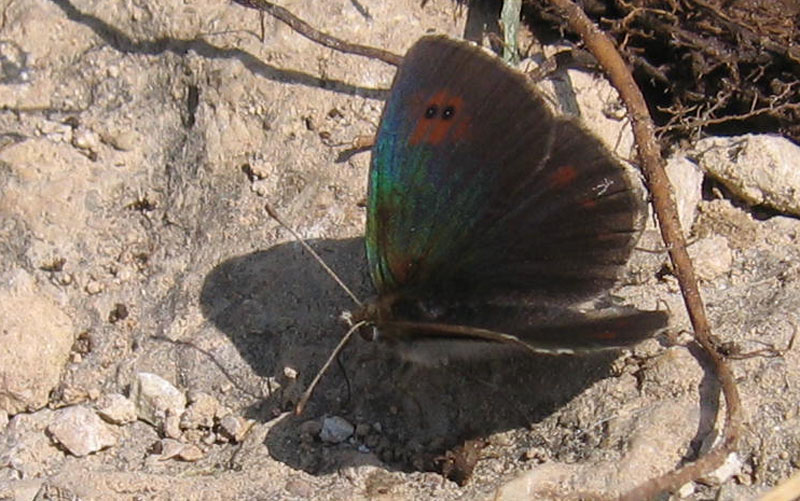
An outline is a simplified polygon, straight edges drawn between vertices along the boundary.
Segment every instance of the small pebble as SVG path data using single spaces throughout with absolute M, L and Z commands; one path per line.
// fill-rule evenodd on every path
M 220 420 L 220 431 L 227 437 L 237 443 L 241 442 L 253 425 L 253 420 L 248 420 L 240 416 L 235 416 L 231 414 L 224 417 Z
M 87 129 L 80 129 L 73 134 L 73 145 L 80 149 L 90 151 L 97 151 L 99 144 L 99 137 L 94 131 Z
M 201 440 L 202 443 L 206 445 L 211 445 L 217 442 L 217 435 L 213 432 L 210 431 L 204 435 Z
M 192 429 L 194 430 L 184 430 L 180 439 L 186 443 L 197 443 L 202 441 L 208 435 L 200 430 Z
M 133 131 L 119 131 L 108 137 L 108 142 L 117 150 L 126 152 L 134 150 L 139 140 L 137 133 Z
M 91 280 L 85 285 L 85 290 L 88 294 L 92 295 L 96 295 L 100 293 L 104 290 L 103 284 L 95 280 Z
M 203 452 L 200 448 L 193 444 L 189 444 L 184 447 L 179 454 L 179 458 L 187 462 L 194 462 L 199 460 L 204 456 Z
M 197 461 L 203 457 L 203 451 L 195 445 L 191 444 L 185 444 L 176 440 L 167 438 L 162 440 L 160 443 L 161 449 L 159 460 L 179 459 L 184 461 L 191 462 Z
M 547 457 L 547 453 L 546 450 L 540 447 L 532 447 L 523 452 L 523 459 L 527 461 L 534 461 L 538 463 L 542 463 L 546 461 Z
M 322 424 L 315 420 L 309 420 L 302 423 L 299 427 L 300 434 L 309 436 L 314 437 L 318 436 L 322 429 Z
M 315 490 L 313 486 L 304 480 L 297 478 L 292 478 L 286 482 L 285 490 L 294 496 L 306 499 L 310 499 L 314 497 L 315 493 Z
M 254 176 L 258 179 L 263 179 L 267 178 L 271 176 L 275 170 L 275 168 L 273 164 L 261 158 L 255 158 L 250 163 L 250 169 Z
M 371 426 L 367 423 L 359 423 L 355 428 L 355 435 L 360 438 L 362 438 L 366 436 L 370 433 L 371 429 Z
M 166 417 L 163 422 L 163 432 L 166 437 L 170 438 L 177 439 L 181 437 L 180 421 L 180 416 L 170 413 Z
M 136 409 L 134 403 L 123 395 L 116 393 L 103 396 L 96 403 L 98 413 L 102 418 L 111 423 L 120 425 L 134 422 L 137 418 Z
M 131 393 L 130 397 L 136 407 L 138 417 L 160 428 L 168 414 L 180 417 L 184 412 L 186 404 L 186 398 L 184 394 L 169 382 L 157 375 L 150 373 L 142 372 L 137 374 L 136 378 L 131 386 Z
M 171 459 L 178 456 L 182 450 L 185 445 L 180 442 L 173 439 L 166 438 L 160 441 L 160 460 L 166 460 Z
M 348 439 L 354 432 L 354 426 L 349 422 L 343 418 L 338 416 L 330 416 L 332 417 L 327 417 L 323 420 L 322 429 L 320 433 L 320 438 L 323 442 L 330 443 L 340 443 Z
M 260 179 L 251 183 L 251 190 L 255 193 L 264 197 L 268 196 L 271 192 L 270 190 L 274 188 L 272 181 L 267 179 Z
M 694 494 L 695 490 L 695 484 L 692 482 L 688 482 L 679 489 L 677 493 L 680 498 L 686 498 Z
M 47 428 L 49 434 L 73 455 L 78 457 L 82 457 L 117 444 L 117 436 L 113 428 L 102 420 L 94 411 L 82 406 L 72 406 L 57 411 L 55 418 Z

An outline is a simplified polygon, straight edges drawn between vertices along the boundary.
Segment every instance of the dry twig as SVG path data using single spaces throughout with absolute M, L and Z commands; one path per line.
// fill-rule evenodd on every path
M 286 9 L 265 0 L 233 0 L 243 6 L 266 12 L 289 26 L 298 33 L 315 42 L 338 51 L 381 60 L 397 67 L 402 61 L 402 56 L 377 48 L 350 43 L 329 35 L 318 30 L 296 16 Z
M 735 451 L 741 428 L 741 413 L 739 396 L 733 375 L 712 342 L 710 327 L 699 291 L 692 263 L 688 255 L 670 184 L 664 170 L 664 164 L 657 141 L 654 136 L 654 126 L 649 114 L 645 100 L 632 75 L 610 38 L 598 29 L 578 6 L 570 0 L 551 0 L 552 4 L 560 11 L 571 28 L 579 34 L 586 45 L 604 69 L 626 105 L 632 124 L 642 170 L 652 197 L 662 236 L 666 244 L 698 342 L 708 354 L 721 385 L 726 402 L 726 424 L 722 443 L 693 463 L 644 483 L 624 495 L 623 499 L 635 500 L 650 499 L 662 491 L 674 491 L 687 482 L 692 481 L 721 465 L 729 453 Z

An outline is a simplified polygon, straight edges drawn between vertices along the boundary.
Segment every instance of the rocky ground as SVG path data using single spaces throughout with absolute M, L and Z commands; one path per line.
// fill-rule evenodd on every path
M 338 315 L 353 305 L 285 231 L 265 215 L 262 205 L 269 200 L 362 298 L 372 294 L 363 251 L 364 202 L 369 153 L 346 154 L 356 137 L 373 135 L 395 69 L 380 62 L 323 49 L 275 20 L 229 2 L 195 1 L 0 0 L 0 439 L 0 499 L 544 499 L 564 499 L 568 493 L 615 494 L 673 468 L 711 446 L 721 426 L 722 405 L 717 382 L 690 337 L 681 299 L 655 230 L 647 231 L 617 294 L 642 308 L 668 307 L 672 313 L 671 332 L 624 352 L 582 357 L 530 357 L 454 363 L 445 368 L 407 367 L 381 346 L 354 340 L 341 356 L 345 371 L 334 368 L 323 380 L 303 417 L 288 412 L 346 329 Z M 800 320 L 800 155 L 796 146 L 778 137 L 743 136 L 699 141 L 673 156 L 670 166 L 715 333 L 728 349 L 743 401 L 746 429 L 739 451 L 722 470 L 680 491 L 685 499 L 754 499 L 800 467 L 800 361 L 796 348 L 787 350 Z M 477 33 L 488 18 L 445 1 L 295 0 L 281 3 L 321 30 L 347 40 L 403 53 L 418 37 L 432 30 L 458 37 Z M 561 109 L 574 109 L 625 158 L 631 157 L 631 142 L 613 93 L 597 75 L 572 71 L 542 85 Z M 461 485 L 437 473 L 443 469 L 456 479 L 475 458 L 473 475 Z

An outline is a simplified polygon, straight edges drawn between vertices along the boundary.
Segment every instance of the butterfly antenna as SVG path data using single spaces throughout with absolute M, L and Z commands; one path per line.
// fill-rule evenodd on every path
M 321 266 L 333 279 L 351 298 L 358 306 L 363 306 L 362 302 L 338 276 L 325 262 L 313 248 L 292 228 L 283 221 L 269 203 L 265 203 L 265 209 L 269 216 L 275 220 L 278 224 L 289 232 L 315 259 Z
M 359 328 L 366 324 L 364 321 L 360 321 L 351 327 L 349 331 L 345 334 L 320 370 L 319 370 L 314 378 L 299 400 L 295 408 L 295 415 L 301 415 L 316 386 L 324 373 L 325 373 L 331 364 L 338 356 L 341 351 L 352 336 Z

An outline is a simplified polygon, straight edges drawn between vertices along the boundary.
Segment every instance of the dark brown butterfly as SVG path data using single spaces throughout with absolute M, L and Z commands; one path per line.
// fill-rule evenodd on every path
M 645 210 L 643 198 L 627 171 L 605 149 L 598 140 L 571 120 L 555 118 L 523 76 L 475 45 L 432 35 L 419 40 L 408 52 L 394 80 L 373 149 L 369 181 L 366 245 L 371 275 L 379 298 L 356 314 L 356 320 L 367 320 L 390 338 L 413 343 L 442 339 L 509 343 L 544 352 L 567 352 L 624 346 L 639 342 L 667 324 L 666 312 L 616 308 L 590 313 L 554 307 L 550 298 L 581 300 L 610 288 L 627 261 L 641 231 Z
M 610 288 L 629 258 L 643 227 L 645 200 L 629 172 L 589 133 L 570 119 L 555 117 L 524 76 L 475 45 L 436 35 L 420 39 L 408 52 L 395 77 L 372 152 L 367 209 L 366 246 L 370 272 L 379 297 L 355 311 L 353 320 L 374 326 L 377 334 L 402 348 L 413 360 L 424 360 L 485 351 L 495 345 L 512 346 L 535 352 L 564 353 L 629 346 L 649 337 L 667 325 L 668 313 L 615 306 L 586 312 L 573 306 Z

